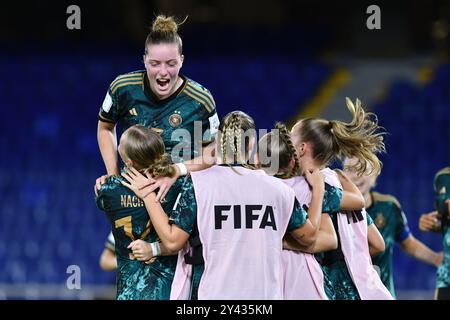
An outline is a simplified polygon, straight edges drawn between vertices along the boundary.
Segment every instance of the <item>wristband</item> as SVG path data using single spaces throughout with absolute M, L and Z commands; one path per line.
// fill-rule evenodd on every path
M 161 250 L 159 242 L 157 241 L 158 242 L 154 242 L 150 243 L 150 245 L 152 249 L 152 253 L 153 257 L 159 256 L 161 254 Z
M 184 176 L 187 175 L 188 171 L 186 165 L 183 163 L 176 163 L 175 165 L 177 166 L 180 172 L 180 176 Z

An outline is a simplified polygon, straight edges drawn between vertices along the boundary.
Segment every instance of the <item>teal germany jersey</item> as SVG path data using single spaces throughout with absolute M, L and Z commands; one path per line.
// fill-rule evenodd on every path
M 219 122 L 215 106 L 215 102 L 210 92 L 204 87 L 192 80 L 180 75 L 183 81 L 179 89 L 166 99 L 158 100 L 150 89 L 146 71 L 142 70 L 118 76 L 111 84 L 99 113 L 99 120 L 111 123 L 119 123 L 122 131 L 136 124 L 140 124 L 152 128 L 161 133 L 168 154 L 172 156 L 172 162 L 178 162 L 199 156 L 202 145 L 212 141 L 218 128 Z
M 447 202 L 450 198 L 450 167 L 446 167 L 437 173 L 434 180 L 435 202 L 440 218 L 441 216 L 442 228 L 443 242 L 444 258 L 437 271 L 437 281 L 436 288 L 450 288 L 450 215 Z
M 372 219 L 383 237 L 385 244 L 385 251 L 382 253 L 372 258 L 372 263 L 380 268 L 380 277 L 383 283 L 395 299 L 396 296 L 393 275 L 393 263 L 392 259 L 394 246 L 395 242 L 400 243 L 404 241 L 410 236 L 410 232 L 405 215 L 402 210 L 401 205 L 395 197 L 375 192 L 371 192 L 372 204 L 366 211 Z
M 170 291 L 176 266 L 177 256 L 159 256 L 150 265 L 133 259 L 131 250 L 126 247 L 133 241 L 139 239 L 149 242 L 159 241 L 158 235 L 152 226 L 144 204 L 131 190 L 121 184 L 123 178 L 119 176 L 110 176 L 101 187 L 96 201 L 98 208 L 106 212 L 107 216 L 110 221 L 115 241 L 115 251 L 117 259 L 117 299 L 130 300 L 165 300 L 170 298 Z M 176 196 L 180 193 L 183 178 L 179 178 L 173 185 L 162 204 L 165 212 L 170 213 L 176 200 Z
M 325 213 L 331 214 L 334 212 L 339 212 L 342 200 L 342 190 L 338 188 L 330 186 L 329 184 L 325 183 L 325 191 L 323 199 L 322 208 L 322 212 Z M 327 296 L 331 300 L 335 300 L 337 299 L 335 287 L 329 276 L 329 274 L 324 272 L 324 289 Z
M 322 209 L 323 214 L 324 213 L 328 213 L 337 212 L 341 209 L 340 208 L 342 200 L 342 190 L 336 187 L 334 187 L 326 183 L 325 184 L 325 190 L 323 198 Z
M 322 267 L 322 270 L 324 274 L 325 290 L 327 295 L 330 300 L 360 300 L 359 294 L 348 270 L 343 252 L 341 246 L 341 240 L 340 240 L 337 216 L 339 213 L 335 211 L 328 213 L 333 223 L 333 225 L 337 235 L 338 245 L 337 249 L 321 253 L 315 255 Z
M 329 214 L 337 234 L 338 242 L 338 247 L 337 249 L 314 255 L 321 265 L 324 276 L 324 288 L 327 295 L 330 300 L 354 300 L 360 298 L 347 269 L 342 251 L 340 246 L 340 242 L 337 223 L 337 215 L 340 209 L 342 198 L 342 190 L 325 184 L 325 191 L 322 211 Z

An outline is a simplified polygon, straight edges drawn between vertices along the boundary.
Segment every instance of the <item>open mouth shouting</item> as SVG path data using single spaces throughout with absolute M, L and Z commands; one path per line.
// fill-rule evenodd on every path
M 169 88 L 170 79 L 156 79 L 157 85 L 158 90 L 163 91 L 167 91 Z

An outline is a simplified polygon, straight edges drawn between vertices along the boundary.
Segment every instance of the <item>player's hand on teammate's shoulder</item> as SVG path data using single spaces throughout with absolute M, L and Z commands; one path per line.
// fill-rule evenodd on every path
M 149 186 L 155 184 L 156 180 L 152 178 L 150 174 L 145 172 L 144 174 L 143 174 L 133 167 L 127 166 L 122 173 L 122 176 L 131 182 L 132 180 L 134 186 L 139 190 L 142 190 Z
M 305 170 L 305 177 L 307 181 L 311 186 L 314 189 L 320 188 L 324 189 L 324 176 L 322 172 L 318 169 L 314 169 L 309 169 Z
M 96 182 L 94 188 L 95 195 L 98 196 L 98 192 L 100 189 L 102 184 L 105 183 L 106 179 L 107 179 L 108 175 L 104 175 L 96 179 Z
M 135 193 L 139 198 L 143 199 L 155 191 L 156 187 L 155 186 L 155 180 L 147 174 L 144 175 L 134 168 L 132 167 L 127 167 L 121 174 L 127 181 L 121 181 L 122 185 L 127 187 Z
M 154 185 L 155 186 L 155 190 L 159 188 L 158 193 L 157 191 L 156 201 L 164 201 L 165 197 L 172 186 L 176 181 L 178 177 L 177 178 L 177 175 L 171 178 L 169 177 L 159 177 L 155 179 L 156 181 Z
M 165 197 L 169 191 L 180 175 L 179 168 L 175 165 L 173 165 L 175 169 L 176 174 L 172 177 L 161 176 L 154 178 L 149 174 L 147 173 L 144 175 L 132 167 L 128 167 L 121 175 L 130 183 L 121 183 L 130 188 L 139 197 L 143 199 L 154 192 L 157 192 L 155 201 L 164 201 Z

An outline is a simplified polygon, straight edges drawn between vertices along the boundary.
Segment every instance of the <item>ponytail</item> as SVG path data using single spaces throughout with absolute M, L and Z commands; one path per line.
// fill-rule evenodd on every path
M 336 120 L 332 121 L 328 121 L 323 119 L 307 118 L 300 121 L 295 124 L 292 131 L 292 135 L 298 135 L 301 142 L 310 142 L 312 146 L 312 158 L 322 165 L 326 165 L 333 160 L 338 159 L 342 161 L 345 158 L 355 158 L 359 161 L 353 166 L 360 176 L 365 173 L 367 169 L 370 169 L 369 175 L 373 173 L 379 175 L 382 165 L 376 154 L 386 151 L 383 136 L 385 133 L 378 124 L 378 120 L 375 114 L 369 112 L 365 112 L 361 105 L 361 101 L 357 99 L 355 104 L 348 98 L 346 98 L 346 105 L 352 116 L 352 120 L 348 123 Z
M 348 98 L 346 98 L 347 107 L 352 115 L 352 120 L 349 124 L 341 121 L 330 121 L 331 131 L 334 138 L 335 146 L 334 148 L 338 154 L 340 159 L 355 157 L 358 161 L 354 166 L 359 175 L 364 174 L 369 169 L 368 175 L 373 173 L 377 175 L 381 172 L 382 164 L 376 154 L 386 152 L 383 138 L 384 132 L 377 132 L 381 127 L 379 128 L 377 116 L 373 113 L 366 113 L 362 107 L 361 102 L 358 98 L 355 104 Z

